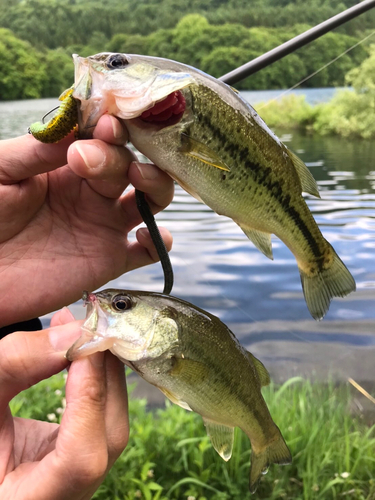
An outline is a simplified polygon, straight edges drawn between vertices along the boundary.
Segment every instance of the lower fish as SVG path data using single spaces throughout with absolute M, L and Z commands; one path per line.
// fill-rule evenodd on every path
M 174 403 L 185 409 L 193 411 L 201 415 L 214 448 L 226 462 L 231 457 L 235 427 L 241 428 L 250 439 L 252 450 L 249 489 L 254 493 L 262 475 L 266 473 L 270 464 L 291 464 L 292 457 L 279 429 L 273 421 L 261 392 L 261 387 L 270 384 L 269 374 L 263 364 L 249 352 L 243 348 L 234 335 L 217 317 L 183 300 L 162 294 L 149 292 L 108 289 L 97 293 L 84 293 L 87 310 L 86 319 L 82 327 L 82 335 L 67 352 L 67 358 L 71 361 L 98 351 L 109 350 L 144 379 L 158 388 Z

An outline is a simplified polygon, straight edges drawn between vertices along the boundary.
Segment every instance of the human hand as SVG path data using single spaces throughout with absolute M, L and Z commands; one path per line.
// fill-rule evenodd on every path
M 60 425 L 46 422 L 12 417 L 8 403 L 16 394 L 67 367 L 68 362 L 64 356 L 67 349 L 79 336 L 81 322 L 76 321 L 66 308 L 53 316 L 50 329 L 34 332 L 17 332 L 6 337 L 0 341 L 0 499 L 5 500 L 83 500 L 90 499 L 115 461 L 126 446 L 128 438 L 128 409 L 124 365 L 109 352 L 100 352 L 73 362 L 70 367 L 66 387 L 66 408 Z
M 78 300 L 84 289 L 93 290 L 128 271 L 157 261 L 158 257 L 146 227 L 137 231 L 137 241 L 129 243 L 127 233 L 142 221 L 136 207 L 134 190 L 122 195 L 129 182 L 146 193 L 151 209 L 155 213 L 169 204 L 173 196 L 173 182 L 167 175 L 152 165 L 137 165 L 131 152 L 122 146 L 127 142 L 127 132 L 116 118 L 106 115 L 99 120 L 92 140 L 73 142 L 72 135 L 57 144 L 42 144 L 29 135 L 0 142 L 0 301 L 3 305 L 0 317 L 0 327 L 41 315 Z M 171 249 L 172 239 L 168 231 L 160 229 L 167 248 Z

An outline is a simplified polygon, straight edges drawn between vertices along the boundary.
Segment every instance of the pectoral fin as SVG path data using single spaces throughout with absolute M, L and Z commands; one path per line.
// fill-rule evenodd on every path
M 271 235 L 272 234 L 249 228 L 245 228 L 240 225 L 241 228 L 244 233 L 263 254 L 270 259 L 273 260 L 273 256 L 271 239 Z
M 165 388 L 158 387 L 169 400 L 173 403 L 187 410 L 192 411 L 190 407 L 187 403 L 183 401 L 175 394 L 169 390 Z
M 234 436 L 234 428 L 223 425 L 204 418 L 203 419 L 204 423 L 206 427 L 207 433 L 210 438 L 213 447 L 224 460 L 227 461 L 231 458 L 233 446 Z
M 229 167 L 225 164 L 219 156 L 209 147 L 203 143 L 192 138 L 185 133 L 181 133 L 181 145 L 179 151 L 184 154 L 192 157 L 201 161 L 206 164 L 225 171 L 230 171 Z
M 296 155 L 288 149 L 287 151 L 288 155 L 292 162 L 296 170 L 300 180 L 302 188 L 302 191 L 312 195 L 320 199 L 320 195 L 319 193 L 317 184 L 313 176 L 303 161 Z
M 270 384 L 270 376 L 268 371 L 260 360 L 257 359 L 253 354 L 248 351 L 247 350 L 247 354 L 251 362 L 253 363 L 256 370 L 258 374 L 260 381 L 262 387 Z
M 194 385 L 204 380 L 208 376 L 209 370 L 207 366 L 200 362 L 184 358 L 179 358 L 175 357 L 173 360 L 173 365 L 169 373 L 170 376 L 175 377 L 189 385 Z

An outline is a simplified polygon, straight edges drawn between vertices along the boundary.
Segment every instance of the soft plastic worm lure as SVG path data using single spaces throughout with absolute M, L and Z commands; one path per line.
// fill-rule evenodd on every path
M 34 136 L 38 140 L 44 143 L 56 143 L 65 137 L 77 126 L 78 116 L 77 102 L 73 95 L 74 88 L 72 87 L 63 92 L 58 99 L 62 101 L 55 116 L 46 123 L 41 122 L 37 122 L 30 125 L 28 132 Z

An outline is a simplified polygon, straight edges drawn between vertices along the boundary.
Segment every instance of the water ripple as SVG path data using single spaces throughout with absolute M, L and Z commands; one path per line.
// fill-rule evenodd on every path
M 174 294 L 217 315 L 230 326 L 242 342 L 263 358 L 270 361 L 270 365 L 285 370 L 285 359 L 301 361 L 297 371 L 302 374 L 304 366 L 319 365 L 324 373 L 323 365 L 349 371 L 365 364 L 365 359 L 373 360 L 375 340 L 375 175 L 373 163 L 375 156 L 375 143 L 368 141 L 350 141 L 338 138 L 299 135 L 294 132 L 283 136 L 289 147 L 298 153 L 311 170 L 321 191 L 321 200 L 306 195 L 306 200 L 324 234 L 350 269 L 357 282 L 357 291 L 344 299 L 334 299 L 324 322 L 317 323 L 311 319 L 304 300 L 297 266 L 293 255 L 281 241 L 272 236 L 274 262 L 270 261 L 255 248 L 233 221 L 219 216 L 177 187 L 174 202 L 157 217 L 158 224 L 168 227 L 174 236 L 174 244 L 171 257 L 175 273 Z M 40 119 L 44 113 L 55 105 L 56 100 L 47 100 L 0 103 L 0 137 L 5 138 L 25 133 L 29 124 Z M 160 263 L 128 273 L 106 285 L 121 288 L 162 291 L 163 279 Z M 82 317 L 84 310 L 79 303 L 73 306 L 75 314 Z M 45 325 L 50 315 L 43 319 Z

